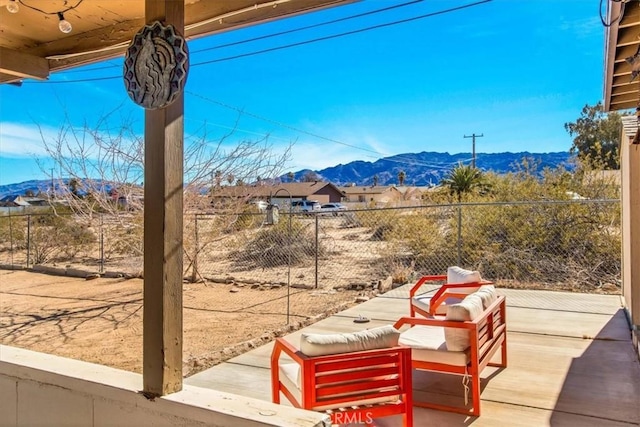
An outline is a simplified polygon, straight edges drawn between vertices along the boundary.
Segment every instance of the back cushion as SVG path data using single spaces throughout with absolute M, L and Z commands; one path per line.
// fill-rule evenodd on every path
M 473 293 L 463 299 L 460 303 L 449 306 L 447 311 L 446 320 L 459 321 L 466 321 L 473 320 L 482 315 L 483 309 L 483 303 L 481 297 Z M 447 350 L 454 351 L 465 351 L 470 345 L 469 329 L 446 327 L 444 331 Z
M 482 285 L 475 294 L 480 297 L 482 301 L 483 309 L 485 309 L 494 302 L 496 301 L 497 297 L 497 293 L 493 285 Z
M 387 325 L 358 332 L 337 334 L 316 334 L 302 333 L 301 339 L 300 351 L 308 356 L 317 356 L 352 352 L 392 347 L 397 346 L 400 332 L 391 325 Z
M 453 266 L 448 268 L 447 273 L 447 283 L 452 284 L 459 284 L 479 282 L 481 281 L 481 277 L 478 271 L 465 270 L 457 266 Z

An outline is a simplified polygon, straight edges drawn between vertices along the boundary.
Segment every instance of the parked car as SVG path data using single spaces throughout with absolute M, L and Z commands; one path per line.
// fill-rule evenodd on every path
M 320 211 L 321 207 L 320 203 L 318 201 L 304 200 L 298 200 L 292 202 L 292 210 L 296 212 L 306 212 L 308 213 L 316 211 Z
M 325 203 L 327 204 L 322 204 L 320 210 L 323 212 L 334 213 L 332 214 L 337 215 L 341 212 L 343 212 L 347 210 L 346 206 L 340 203 Z

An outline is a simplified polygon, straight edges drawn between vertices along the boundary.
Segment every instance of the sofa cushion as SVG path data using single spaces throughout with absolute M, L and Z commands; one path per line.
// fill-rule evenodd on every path
M 479 272 L 477 271 L 466 270 L 461 268 L 457 266 L 452 266 L 447 269 L 447 283 L 452 284 L 459 284 L 480 282 L 482 280 Z
M 302 333 L 301 339 L 300 351 L 308 356 L 319 356 L 385 348 L 393 347 L 397 345 L 400 332 L 391 325 L 389 325 L 352 333 L 330 334 L 320 334 Z
M 466 366 L 470 360 L 470 352 L 468 349 L 464 351 L 448 351 L 445 339 L 444 328 L 435 326 L 427 326 L 417 325 L 401 333 L 399 341 L 400 345 L 412 347 L 412 361 L 421 361 L 459 366 Z
M 449 306 L 447 311 L 446 320 L 459 321 L 468 321 L 473 320 L 482 315 L 483 309 L 483 303 L 481 298 L 476 292 L 465 297 L 460 303 Z M 469 330 L 464 328 L 446 327 L 444 331 L 447 349 L 451 351 L 465 351 L 470 345 Z
M 419 308 L 427 312 L 431 311 L 430 310 L 430 303 L 433 296 L 425 296 L 421 295 L 412 299 L 414 305 Z M 459 298 L 450 297 L 448 298 L 436 308 L 435 314 L 440 315 L 445 315 L 447 311 L 448 306 L 459 302 L 463 299 Z

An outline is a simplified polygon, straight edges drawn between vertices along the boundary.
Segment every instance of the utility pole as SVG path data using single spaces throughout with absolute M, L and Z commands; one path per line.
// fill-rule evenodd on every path
M 55 198 L 55 191 L 54 176 L 53 174 L 54 168 L 50 168 L 51 176 L 51 192 L 52 198 L 56 199 Z
M 474 133 L 470 136 L 464 135 L 464 138 L 472 138 L 472 167 L 475 168 L 476 157 L 476 153 L 475 146 L 476 138 L 483 137 L 483 134 L 477 135 Z

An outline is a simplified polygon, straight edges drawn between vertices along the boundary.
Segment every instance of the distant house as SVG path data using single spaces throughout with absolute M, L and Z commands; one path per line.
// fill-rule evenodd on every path
M 37 197 L 30 197 L 19 195 L 10 195 L 3 197 L 0 201 L 0 206 L 5 207 L 22 207 L 24 208 L 32 206 L 48 206 L 50 202 L 46 199 Z
M 29 206 L 29 203 L 23 200 L 22 196 L 16 195 L 10 195 L 4 197 L 0 199 L 0 206 L 5 207 L 24 207 Z
M 403 193 L 393 186 L 348 186 L 344 187 L 338 187 L 344 196 L 346 202 L 368 203 L 381 204 L 389 204 L 403 199 Z
M 144 191 L 142 187 L 129 185 L 126 185 L 119 188 L 111 188 L 108 192 L 109 199 L 113 202 L 120 208 L 130 210 L 141 209 L 144 203 Z
M 210 195 L 214 204 L 218 201 L 222 202 L 226 200 L 241 200 L 248 203 L 253 201 L 262 200 L 266 201 L 270 199 L 276 204 L 285 205 L 290 201 L 305 200 L 310 200 L 317 201 L 321 203 L 338 202 L 343 201 L 343 195 L 338 187 L 333 184 L 328 182 L 315 181 L 311 182 L 282 183 L 271 185 L 261 185 L 253 186 L 249 185 L 233 186 L 221 186 L 213 190 Z

